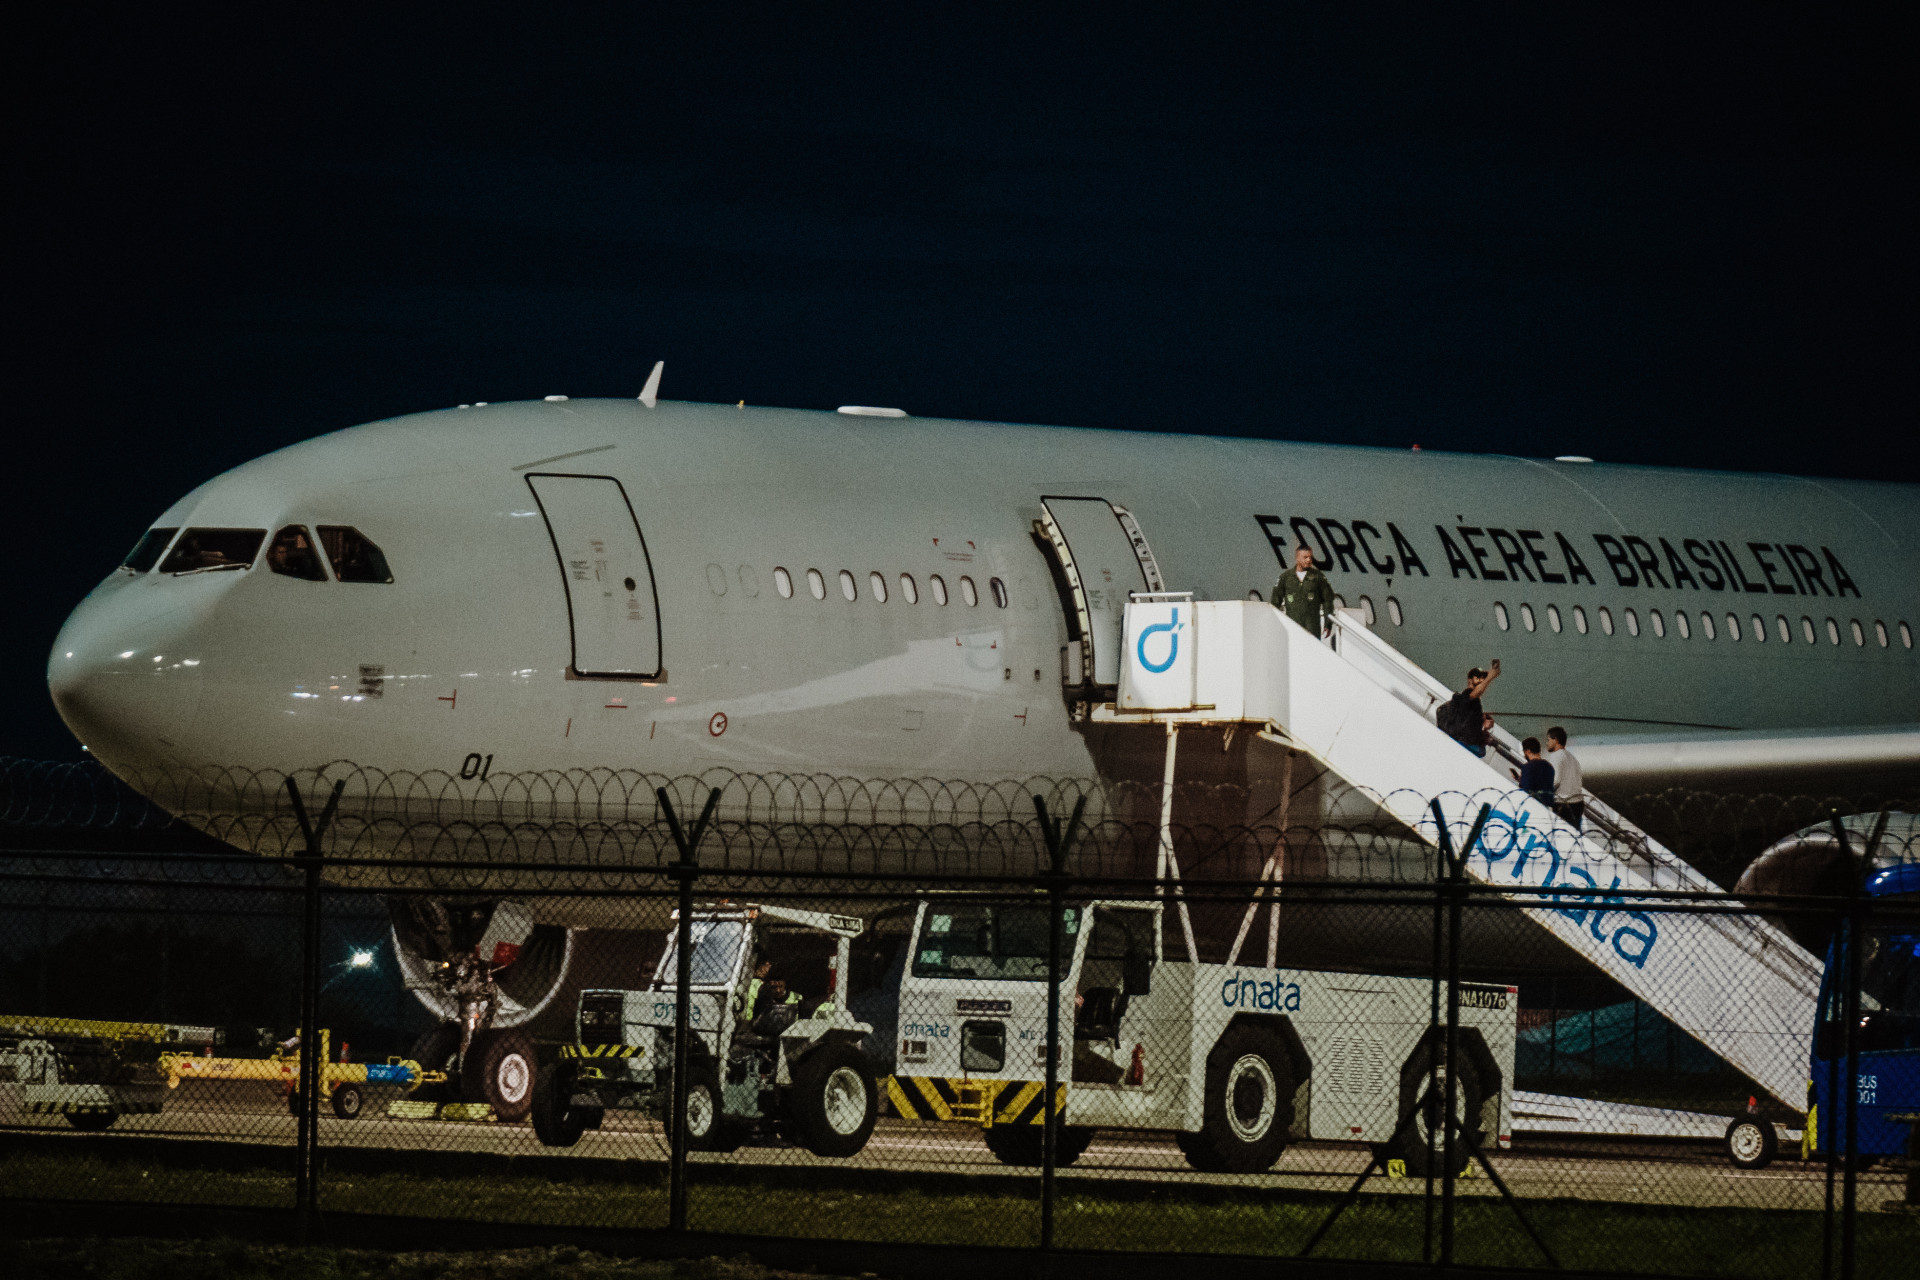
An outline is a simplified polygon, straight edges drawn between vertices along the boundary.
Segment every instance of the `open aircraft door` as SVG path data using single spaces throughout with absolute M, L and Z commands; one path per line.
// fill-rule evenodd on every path
M 1146 539 L 1132 513 L 1102 498 L 1045 496 L 1042 500 L 1042 518 L 1034 524 L 1036 538 L 1048 559 L 1067 619 L 1069 641 L 1063 653 L 1062 681 L 1078 700 L 1111 702 L 1118 684 L 1121 665 L 1123 610 L 1130 592 L 1164 590 L 1161 574 Z
M 603 677 L 658 677 L 661 673 L 661 639 L 657 595 L 647 549 L 623 487 L 612 477 L 536 473 L 526 476 L 548 526 L 566 588 L 572 640 L 572 675 Z

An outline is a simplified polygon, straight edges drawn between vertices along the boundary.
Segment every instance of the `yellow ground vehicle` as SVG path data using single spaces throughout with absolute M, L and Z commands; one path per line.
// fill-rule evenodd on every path
M 329 1062 L 330 1033 L 323 1029 L 320 1034 L 321 1084 L 322 1096 L 339 1119 L 357 1119 L 364 1105 L 363 1086 L 369 1083 L 399 1084 L 410 1091 L 423 1084 L 445 1082 L 445 1073 L 425 1071 L 416 1061 L 392 1059 L 384 1063 Z M 233 1080 L 278 1081 L 288 1088 L 290 1106 L 298 1107 L 300 1058 L 298 1047 L 290 1042 L 272 1056 L 257 1059 L 202 1056 L 182 1053 L 161 1054 L 158 1065 L 168 1088 L 177 1088 L 182 1080 Z

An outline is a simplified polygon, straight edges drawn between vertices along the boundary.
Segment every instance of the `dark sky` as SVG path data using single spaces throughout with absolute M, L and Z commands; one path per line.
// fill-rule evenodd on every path
M 156 514 L 200 480 L 262 452 L 354 422 L 479 399 L 636 394 L 653 359 L 666 357 L 668 397 L 824 408 L 855 401 L 938 415 L 1752 469 L 1917 481 L 1911 20 L 1890 4 L 1860 15 L 1788 5 L 1263 6 L 1257 9 L 813 3 L 425 12 L 399 5 L 276 27 L 268 5 L 215 23 L 170 6 L 41 9 L 36 34 L 14 33 L 10 287 L 16 313 L 6 497 L 10 575 L 0 754 L 75 756 L 44 692 L 44 658 L 60 621 Z

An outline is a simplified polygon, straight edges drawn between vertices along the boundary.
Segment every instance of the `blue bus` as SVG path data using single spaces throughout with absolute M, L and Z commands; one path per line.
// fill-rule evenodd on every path
M 1846 1077 L 1846 959 L 1843 936 L 1838 933 L 1828 948 L 1811 1057 L 1806 1152 L 1810 1159 L 1847 1151 L 1847 1109 L 1850 1098 L 1857 1108 L 1856 1158 L 1864 1164 L 1878 1157 L 1907 1153 L 1911 1126 L 1887 1119 L 1890 1114 L 1920 1112 L 1920 864 L 1908 863 L 1872 872 L 1864 888 L 1869 898 L 1901 910 L 1871 914 L 1860 934 L 1860 990 L 1856 1036 L 1858 1072 L 1855 1088 L 1848 1089 Z M 1725 1136 L 1729 1154 L 1736 1167 L 1760 1168 L 1775 1156 L 1776 1136 L 1773 1125 L 1753 1116 L 1735 1120 Z

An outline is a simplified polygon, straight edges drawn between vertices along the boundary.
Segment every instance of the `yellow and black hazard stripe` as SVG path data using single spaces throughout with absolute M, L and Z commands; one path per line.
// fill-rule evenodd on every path
M 645 1051 L 643 1046 L 615 1044 L 569 1044 L 560 1046 L 559 1057 L 566 1059 L 622 1059 L 642 1056 Z
M 880 1080 L 882 1094 L 900 1118 L 968 1122 L 985 1125 L 1038 1124 L 1044 1120 L 1043 1081 L 1003 1081 L 953 1078 L 891 1076 Z M 1065 1114 L 1068 1087 L 1063 1083 L 1056 1086 L 1055 1109 Z

